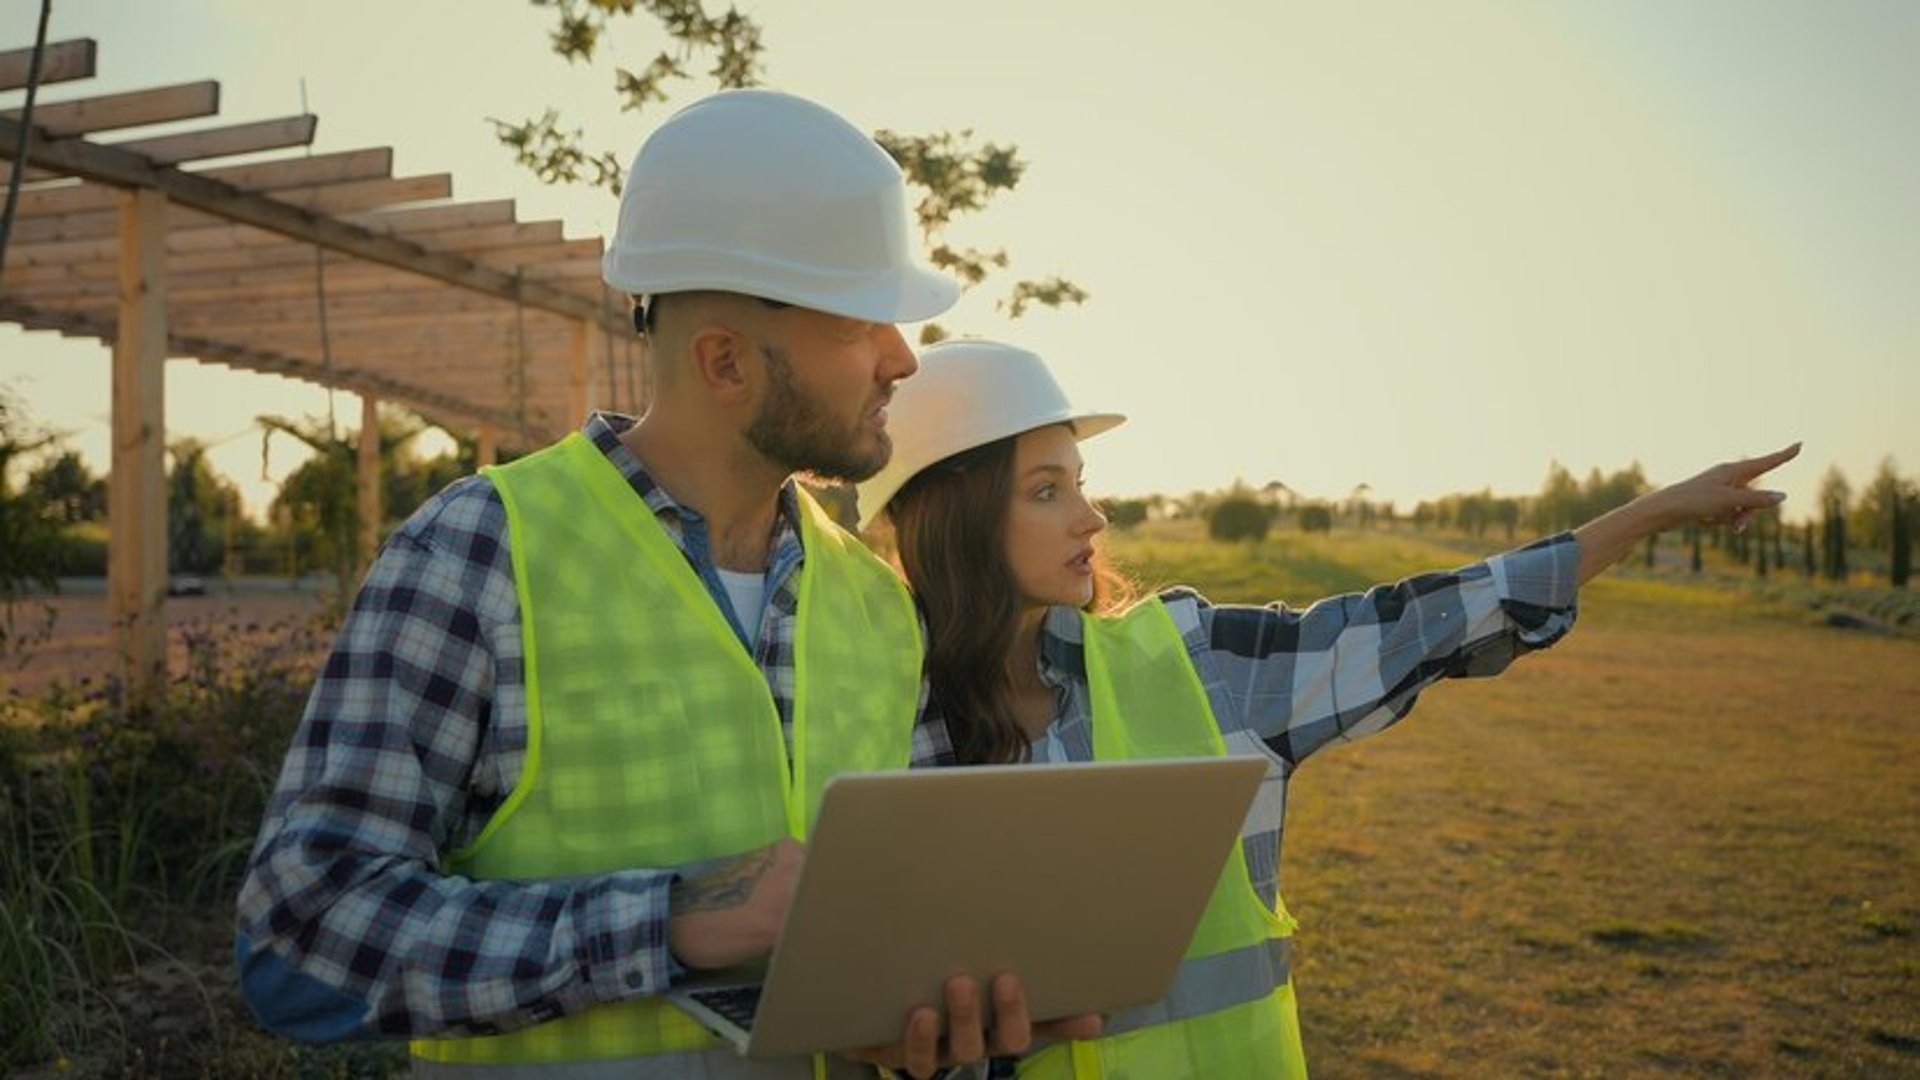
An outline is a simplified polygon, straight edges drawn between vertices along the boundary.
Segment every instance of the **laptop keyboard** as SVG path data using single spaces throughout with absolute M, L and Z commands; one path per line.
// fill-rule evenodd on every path
M 751 1029 L 762 991 L 761 986 L 743 986 L 692 991 L 688 995 L 716 1013 L 744 1029 Z

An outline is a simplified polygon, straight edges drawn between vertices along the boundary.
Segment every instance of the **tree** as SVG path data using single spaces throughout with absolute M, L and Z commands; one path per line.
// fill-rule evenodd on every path
M 32 589 L 51 590 L 55 587 L 61 552 L 58 520 L 43 511 L 30 495 L 14 493 L 10 467 L 15 461 L 54 442 L 56 437 L 28 419 L 5 386 L 0 388 L 0 653 L 19 641 L 44 639 L 51 631 L 53 608 L 44 607 L 46 616 L 37 627 L 23 625 L 16 617 L 16 603 Z
M 1822 535 L 1823 569 L 1826 576 L 1834 581 L 1844 581 L 1848 571 L 1847 548 L 1847 518 L 1851 496 L 1851 487 L 1838 466 L 1833 466 L 1823 475 L 1818 498 L 1823 511 Z
M 1913 481 L 1899 476 L 1893 457 L 1882 458 L 1873 478 L 1862 491 L 1849 512 L 1848 530 L 1854 545 L 1873 551 L 1890 551 L 1892 547 L 1892 529 L 1897 510 L 1904 501 L 1920 494 L 1920 489 Z
M 1916 513 L 1920 508 L 1920 496 L 1907 496 L 1892 505 L 1890 576 L 1890 585 L 1903 589 L 1910 579 L 1912 560 L 1912 527 Z
M 1146 498 L 1116 498 L 1102 501 L 1102 509 L 1110 524 L 1117 529 L 1126 529 L 1134 527 L 1147 520 L 1149 513 L 1149 504 Z
M 335 571 L 338 600 L 344 605 L 358 576 L 355 542 L 359 526 L 357 498 L 358 431 L 336 435 L 329 420 L 312 418 L 296 421 L 276 416 L 261 416 L 256 419 L 263 429 L 263 459 L 275 432 L 290 436 L 310 447 L 316 454 L 286 477 L 271 511 L 293 531 L 288 540 L 297 554 L 304 549 L 315 562 Z M 424 422 L 408 414 L 382 410 L 378 418 L 382 485 L 390 486 L 391 475 L 406 465 L 401 449 L 427 428 Z
M 202 574 L 216 572 L 224 562 L 228 530 L 238 504 L 238 488 L 216 475 L 205 457 L 209 446 L 193 437 L 173 440 L 167 448 L 173 460 L 167 482 L 167 519 L 170 571 Z
M 1209 533 L 1216 540 L 1231 542 L 1242 540 L 1261 541 L 1268 532 L 1274 511 L 1272 507 L 1247 494 L 1232 494 L 1216 503 L 1208 517 Z
M 704 74 L 718 89 L 759 86 L 765 70 L 761 26 L 732 6 L 719 16 L 707 12 L 703 0 L 534 0 L 535 5 L 555 8 L 555 23 L 548 36 L 552 50 L 570 63 L 590 63 L 613 22 L 642 12 L 657 21 L 669 44 L 641 72 L 616 67 L 613 86 L 625 113 L 669 102 L 669 83 L 693 79 L 692 65 L 708 61 Z M 972 287 L 1010 263 L 1005 248 L 986 250 L 956 247 L 943 238 L 954 219 L 979 211 L 1000 193 L 1015 189 L 1026 167 L 1014 146 L 978 141 L 972 129 L 958 131 L 915 136 L 882 129 L 873 138 L 897 161 L 921 196 L 915 209 L 930 261 Z M 584 130 L 564 127 L 557 111 L 549 107 L 539 118 L 513 123 L 490 118 L 499 139 L 517 161 L 546 183 L 589 183 L 618 193 L 624 180 L 620 155 L 586 150 Z M 1016 281 L 995 307 L 1017 319 L 1034 304 L 1052 307 L 1085 302 L 1088 293 L 1064 277 Z M 931 323 L 922 329 L 923 345 L 942 339 L 947 332 Z
M 26 478 L 25 494 L 47 514 L 64 526 L 105 518 L 107 505 L 107 485 L 105 479 L 94 476 L 76 451 L 65 450 L 33 470 Z
M 1298 511 L 1300 528 L 1305 532 L 1313 532 L 1330 533 L 1332 527 L 1333 515 L 1330 507 L 1323 503 L 1316 502 L 1301 506 Z

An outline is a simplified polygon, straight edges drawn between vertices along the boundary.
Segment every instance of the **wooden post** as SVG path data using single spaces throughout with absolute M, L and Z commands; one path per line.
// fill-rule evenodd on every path
M 119 196 L 120 236 L 118 323 L 112 352 L 111 463 L 109 478 L 109 589 L 117 650 L 131 699 L 147 697 L 166 671 L 166 629 L 163 610 L 168 568 L 164 458 L 164 367 L 168 340 L 165 278 L 166 196 L 155 189 L 129 189 Z
M 592 340 L 592 325 L 583 320 L 575 320 L 573 324 L 571 359 L 568 390 L 569 414 L 567 422 L 570 429 L 579 427 L 584 421 L 588 407 L 588 389 L 590 385 L 590 348 Z
M 482 425 L 478 431 L 476 439 L 476 469 L 495 464 L 497 460 L 497 447 L 498 435 L 496 429 L 490 425 Z
M 357 572 L 370 566 L 378 547 L 383 509 L 379 427 L 377 413 L 377 398 L 364 393 L 361 397 L 362 412 L 357 451 L 357 469 L 356 484 L 358 527 L 354 565 Z

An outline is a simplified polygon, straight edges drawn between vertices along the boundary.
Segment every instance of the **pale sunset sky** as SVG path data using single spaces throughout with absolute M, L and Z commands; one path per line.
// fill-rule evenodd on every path
M 765 26 L 767 85 L 819 99 L 864 127 L 920 133 L 963 128 L 1021 149 L 1026 179 L 953 238 L 1009 248 L 1015 265 L 939 321 L 953 331 L 1005 339 L 1043 353 L 1077 399 L 1133 418 L 1086 447 L 1089 488 L 1102 494 L 1167 493 L 1278 479 L 1309 495 L 1342 497 L 1361 483 L 1401 506 L 1456 490 L 1533 493 L 1555 459 L 1582 475 L 1639 461 L 1655 481 L 1673 481 L 1717 460 L 1804 439 L 1806 453 L 1777 476 L 1799 518 L 1829 464 L 1863 486 L 1884 456 L 1920 476 L 1920 2 L 1905 0 L 1646 0 L 1151 4 L 1117 0 L 809 0 L 789 3 L 741 2 Z M 42 102 L 210 78 L 222 82 L 221 124 L 296 114 L 305 95 L 320 120 L 314 152 L 392 145 L 396 176 L 451 171 L 459 201 L 517 197 L 521 220 L 564 219 L 570 236 L 611 233 L 616 203 L 602 190 L 544 187 L 508 160 L 484 118 L 523 119 L 551 105 L 624 161 L 670 110 L 621 115 L 611 89 L 614 63 L 640 68 L 661 46 L 648 18 L 624 20 L 594 66 L 570 68 L 545 46 L 552 13 L 515 0 L 173 0 L 55 0 L 51 39 L 97 38 L 100 77 L 44 89 Z M 259 513 L 266 503 L 255 414 L 325 415 L 326 393 L 304 384 L 177 360 L 167 376 L 169 432 L 222 441 L 211 457 Z M 0 327 L 0 380 L 105 471 L 109 354 L 103 346 Z M 992 303 L 1016 277 L 1063 273 L 1092 293 L 1086 306 L 1006 321 Z M 0 0 L 0 49 L 30 46 L 38 0 Z M 276 440 L 273 474 L 298 463 L 298 447 Z M 337 398 L 344 427 L 358 424 L 358 399 Z M 706 92 L 704 81 L 678 91 L 675 106 Z

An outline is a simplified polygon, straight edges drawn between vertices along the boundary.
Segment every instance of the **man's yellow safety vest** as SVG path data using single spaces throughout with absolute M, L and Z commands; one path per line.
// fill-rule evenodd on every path
M 799 574 L 790 755 L 768 683 L 685 558 L 621 472 L 589 441 L 577 433 L 540 452 L 486 472 L 505 505 L 524 639 L 529 734 L 525 766 L 517 786 L 471 845 L 448 856 L 447 873 L 479 879 L 558 879 L 638 868 L 667 869 L 746 852 L 790 836 L 804 839 L 826 782 L 836 773 L 908 766 L 920 684 L 920 633 L 911 598 L 890 568 L 834 523 L 803 490 L 798 495 L 805 560 Z M 412 1044 L 417 1074 L 456 1075 L 482 1065 L 487 1076 L 679 1076 L 671 1060 L 686 1057 L 686 1075 L 707 1075 L 711 1063 L 726 1063 L 728 1076 L 812 1075 L 813 1062 L 755 1064 L 742 1059 L 665 999 L 641 996 L 498 1036 L 418 1040 Z

